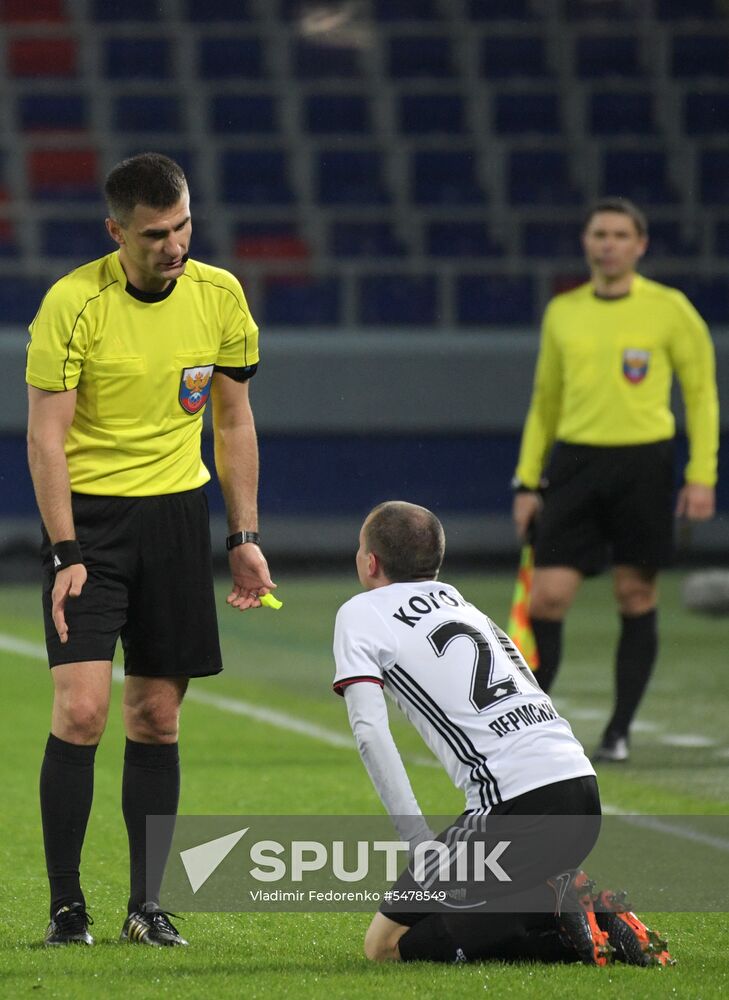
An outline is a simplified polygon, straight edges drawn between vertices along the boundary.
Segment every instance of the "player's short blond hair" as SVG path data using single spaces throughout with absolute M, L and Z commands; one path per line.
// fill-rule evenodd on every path
M 363 534 L 366 551 L 374 553 L 378 557 L 384 573 L 391 582 L 405 582 L 436 579 L 441 567 L 445 550 L 445 537 L 442 525 L 436 515 L 426 508 L 403 501 L 387 501 L 375 507 L 368 515 L 364 524 Z

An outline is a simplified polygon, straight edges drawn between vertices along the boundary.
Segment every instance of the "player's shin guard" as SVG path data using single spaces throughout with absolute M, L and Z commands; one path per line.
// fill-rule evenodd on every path
M 180 778 L 178 744 L 143 744 L 127 739 L 125 753 L 122 792 L 122 808 L 129 839 L 130 861 L 130 895 L 128 906 L 128 913 L 138 911 L 147 902 L 158 903 L 163 874 L 172 839 L 179 798 Z M 154 843 L 154 854 L 147 851 L 146 834 L 146 819 L 148 815 L 170 816 L 165 843 Z
M 616 659 L 616 702 L 613 715 L 606 729 L 606 734 L 626 735 L 648 684 L 656 661 L 658 648 L 657 623 L 657 611 L 655 609 L 637 616 L 621 615 L 622 624 Z
M 40 776 L 40 797 L 44 844 L 51 896 L 51 918 L 61 907 L 75 903 L 86 904 L 80 886 L 80 858 L 93 796 L 94 760 L 97 747 L 72 744 L 49 734 Z

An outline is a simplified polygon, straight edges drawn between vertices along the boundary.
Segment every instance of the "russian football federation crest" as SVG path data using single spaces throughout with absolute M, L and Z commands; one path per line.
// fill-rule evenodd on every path
M 214 365 L 192 367 L 183 369 L 179 391 L 179 401 L 184 410 L 192 415 L 198 412 L 206 405 L 210 394 Z
M 637 384 L 643 381 L 648 371 L 650 358 L 650 351 L 634 349 L 627 349 L 623 351 L 623 362 L 622 367 L 624 376 L 633 384 Z

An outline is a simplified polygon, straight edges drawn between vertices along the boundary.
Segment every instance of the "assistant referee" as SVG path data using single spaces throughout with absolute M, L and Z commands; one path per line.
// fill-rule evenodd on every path
M 274 586 L 257 537 L 258 451 L 247 386 L 258 365 L 258 333 L 239 282 L 227 271 L 188 259 L 191 224 L 187 181 L 179 165 L 165 156 L 148 152 L 118 164 L 106 178 L 107 230 L 119 249 L 69 273 L 50 288 L 31 324 L 26 376 L 29 387 L 29 463 L 43 525 L 43 601 L 47 649 L 54 687 L 52 721 L 41 772 L 40 799 L 51 903 L 46 945 L 93 944 L 78 868 L 92 799 L 95 753 L 107 720 L 114 649 L 121 636 L 125 666 L 123 713 L 126 737 L 121 805 L 129 837 L 130 893 L 121 939 L 157 946 L 187 944 L 159 906 L 159 888 L 169 843 L 155 844 L 156 865 L 146 859 L 146 818 L 148 814 L 176 815 L 179 795 L 178 729 L 180 706 L 190 677 L 217 674 L 222 668 L 215 608 L 207 501 L 202 487 L 211 478 L 201 459 L 202 418 L 209 401 L 212 405 L 216 464 L 227 510 L 232 587 L 227 603 L 238 609 L 261 606 L 258 597 Z
M 718 410 L 713 346 L 705 323 L 683 293 L 636 274 L 636 267 L 649 245 L 646 216 L 628 200 L 612 198 L 599 201 L 587 212 L 582 241 L 592 280 L 573 291 L 556 296 L 546 308 L 530 409 L 526 419 L 514 482 L 513 516 L 520 539 L 535 527 L 535 567 L 531 604 L 531 618 L 539 655 L 537 678 L 545 691 L 551 688 L 561 657 L 562 623 L 584 577 L 600 572 L 610 559 L 621 626 L 617 651 L 615 707 L 593 760 L 624 761 L 629 757 L 629 730 L 657 657 L 657 572 L 672 561 L 675 421 L 669 405 L 673 374 L 680 380 L 685 407 L 690 454 L 674 513 L 692 520 L 705 520 L 714 516 L 718 442 Z

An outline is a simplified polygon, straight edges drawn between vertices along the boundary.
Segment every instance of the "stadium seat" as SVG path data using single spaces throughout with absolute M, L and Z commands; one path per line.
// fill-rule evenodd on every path
M 479 60 L 479 72 L 484 78 L 493 80 L 522 77 L 529 78 L 540 78 L 549 75 L 546 59 L 545 42 L 543 36 L 502 35 L 496 36 L 486 35 L 481 42 Z
M 593 93 L 589 98 L 587 119 L 590 133 L 597 136 L 632 135 L 651 135 L 655 130 L 653 111 L 653 94 L 648 91 L 633 92 L 619 91 Z
M 376 19 L 385 23 L 401 21 L 418 21 L 422 20 L 429 21 L 439 20 L 442 16 L 441 12 L 436 4 L 436 0 L 373 0 L 373 13 Z
M 467 274 L 458 276 L 456 284 L 456 307 L 458 324 L 466 326 L 481 326 L 487 324 L 510 325 L 526 325 L 534 322 L 534 290 L 533 279 L 529 276 L 498 275 L 486 274 Z
M 679 222 L 672 220 L 655 220 L 650 222 L 650 253 L 652 258 L 663 256 L 671 256 L 688 257 L 697 255 L 700 249 L 697 236 L 687 234 Z
M 229 150 L 222 151 L 221 160 L 221 171 L 222 199 L 225 203 L 263 205 L 288 205 L 294 200 L 289 177 L 286 154 L 279 149 Z
M 725 207 L 729 201 L 729 150 L 721 149 L 706 149 L 701 152 L 699 162 L 700 186 L 700 196 L 703 204 Z
M 171 75 L 171 40 L 165 37 L 121 37 L 115 36 L 106 39 L 103 51 L 103 70 L 106 78 L 112 80 L 146 79 L 167 80 Z
M 387 203 L 390 199 L 383 177 L 382 155 L 378 150 L 366 149 L 352 149 L 344 150 L 336 148 L 323 150 L 316 154 L 316 184 L 317 198 L 322 204 L 337 205 L 375 205 Z
M 179 97 L 154 93 L 138 94 L 123 94 L 113 99 L 112 106 L 112 127 L 119 132 L 178 133 L 183 129 L 183 116 L 182 103 Z
M 17 120 L 22 131 L 79 131 L 88 127 L 88 105 L 86 95 L 78 93 L 67 94 L 30 91 L 19 96 L 17 102 Z
M 293 41 L 291 49 L 291 63 L 293 74 L 301 80 L 354 79 L 361 75 L 362 71 L 360 55 L 357 49 L 322 45 L 303 39 L 298 38 Z
M 684 116 L 684 129 L 688 135 L 714 135 L 718 137 L 726 137 L 729 133 L 729 94 L 724 90 L 716 91 L 710 92 L 691 92 L 685 95 Z
M 199 58 L 199 72 L 203 80 L 214 79 L 246 79 L 260 81 L 268 78 L 265 65 L 263 44 L 260 38 L 252 36 L 242 37 L 200 36 L 198 50 Z
M 678 197 L 668 178 L 668 158 L 665 149 L 636 148 L 618 149 L 609 147 L 604 150 L 602 170 L 602 190 L 616 196 L 626 197 L 644 205 L 671 204 L 677 201 Z
M 158 21 L 163 9 L 161 5 L 145 0 L 93 0 L 90 4 L 90 15 L 96 22 L 135 22 Z
M 0 257 L 5 259 L 18 257 L 19 249 L 16 238 L 15 229 L 12 219 L 7 215 L 5 210 L 9 204 L 10 200 L 9 194 L 6 188 L 0 184 Z
M 729 38 L 725 33 L 717 34 L 686 35 L 682 34 L 674 34 L 671 56 L 671 76 L 681 79 L 711 76 L 723 78 L 729 76 Z
M 372 128 L 370 105 L 368 97 L 358 93 L 327 93 L 325 94 L 312 94 L 304 99 L 303 117 L 306 130 L 313 135 L 322 135 L 336 133 L 369 133 Z
M 11 24 L 39 22 L 46 23 L 57 23 L 66 21 L 65 0 L 34 0 L 30 2 L 26 0 L 2 0 L 0 7 L 0 22 Z
M 658 276 L 657 280 L 662 280 L 668 285 L 678 288 L 684 292 L 708 324 L 726 324 L 729 320 L 729 278 L 723 274 L 713 277 L 699 277 L 695 275 L 681 275 L 669 274 L 664 277 Z
M 503 246 L 491 238 L 486 220 L 472 221 L 444 221 L 437 220 L 426 223 L 425 242 L 425 252 L 434 258 L 471 257 L 489 257 L 504 254 Z
M 32 38 L 10 38 L 7 43 L 7 65 L 9 76 L 17 78 L 68 78 L 77 76 L 77 51 L 74 39 L 34 37 Z
M 250 134 L 266 134 L 279 132 L 278 106 L 275 98 L 269 94 L 261 94 L 255 95 L 231 93 L 226 92 L 212 96 L 209 105 L 209 119 L 213 133 L 222 135 L 231 133 Z
M 388 75 L 394 79 L 426 78 L 435 79 L 451 78 L 454 74 L 454 65 L 449 40 L 441 36 L 397 35 L 388 40 L 387 55 Z
M 670 21 L 690 19 L 691 20 L 706 20 L 717 19 L 723 16 L 715 0 L 693 0 L 689 3 L 684 0 L 654 0 L 655 14 L 660 19 Z
M 0 313 L 5 324 L 15 324 L 26 327 L 32 320 L 48 287 L 48 282 L 40 279 L 34 278 L 0 276 Z
M 562 7 L 562 14 L 566 20 L 582 22 L 597 20 L 608 22 L 630 19 L 635 16 L 635 5 L 632 0 L 563 0 Z
M 585 80 L 616 77 L 621 79 L 641 77 L 643 71 L 641 67 L 638 38 L 633 35 L 605 35 L 601 34 L 577 37 L 575 51 L 575 65 L 578 78 Z
M 559 133 L 562 127 L 560 102 L 558 94 L 552 91 L 541 92 L 530 91 L 515 93 L 502 93 L 495 95 L 494 114 L 494 129 L 498 135 L 514 135 L 531 133 L 550 135 Z
M 522 22 L 533 19 L 534 15 L 530 0 L 467 0 L 467 16 L 476 21 L 493 20 L 511 20 Z
M 576 257 L 582 255 L 581 244 L 580 240 L 581 236 L 582 225 L 580 221 L 549 221 L 531 220 L 524 223 L 522 227 L 521 238 L 521 250 L 524 255 L 531 258 L 543 258 L 548 260 L 557 257 Z
M 381 274 L 363 276 L 358 283 L 359 298 L 358 319 L 363 325 L 430 326 L 436 322 L 438 311 L 438 285 L 434 275 Z
M 724 257 L 729 257 L 729 220 L 720 220 L 715 224 L 714 241 L 714 249 L 716 253 Z
M 248 0 L 206 0 L 202 4 L 195 0 L 184 0 L 182 6 L 184 15 L 189 21 L 205 24 L 212 22 L 223 21 L 237 22 L 249 20 L 251 16 Z
M 193 205 L 199 204 L 201 194 L 197 180 L 197 158 L 195 150 L 188 146 L 183 147 L 176 144 L 177 135 L 170 137 L 172 141 L 167 141 L 166 137 L 160 136 L 160 140 L 155 142 L 155 150 L 175 160 L 182 168 L 188 180 L 190 189 L 193 193 Z M 133 156 L 149 151 L 149 142 L 142 137 L 139 142 L 123 147 L 122 154 L 124 158 Z
M 302 326 L 331 326 L 340 323 L 340 283 L 338 278 L 329 277 L 323 278 L 297 277 L 287 278 L 271 277 L 264 284 L 264 292 L 260 311 L 262 324 L 271 325 Z
M 431 93 L 400 94 L 398 101 L 398 128 L 403 135 L 415 135 L 461 133 L 465 130 L 463 98 L 457 94 Z
M 310 247 L 299 235 L 296 223 L 281 221 L 254 222 L 246 221 L 236 227 L 235 245 L 234 250 L 237 258 L 250 262 L 297 262 L 308 261 L 311 255 Z
M 51 149 L 32 149 L 27 156 L 27 171 L 31 197 L 41 200 L 78 201 L 95 201 L 100 199 L 98 161 L 96 152 L 91 149 Z
M 95 259 L 108 253 L 117 248 L 108 235 L 101 219 L 78 219 L 71 223 L 66 218 L 50 218 L 42 221 L 40 227 L 42 253 L 52 257 L 63 257 L 72 258 L 79 263 Z
M 475 151 L 439 150 L 418 150 L 411 154 L 411 188 L 413 201 L 419 205 L 456 205 L 479 204 L 485 201 L 485 193 L 477 177 L 477 157 Z
M 329 246 L 329 253 L 336 258 L 345 258 L 403 256 L 408 252 L 407 246 L 394 234 L 392 224 L 387 221 L 358 221 L 336 220 L 331 223 Z
M 567 154 L 562 149 L 532 149 L 530 150 L 514 150 L 509 154 L 508 165 L 508 195 L 510 203 L 514 205 L 545 204 L 567 205 L 577 203 L 582 197 L 571 179 Z

